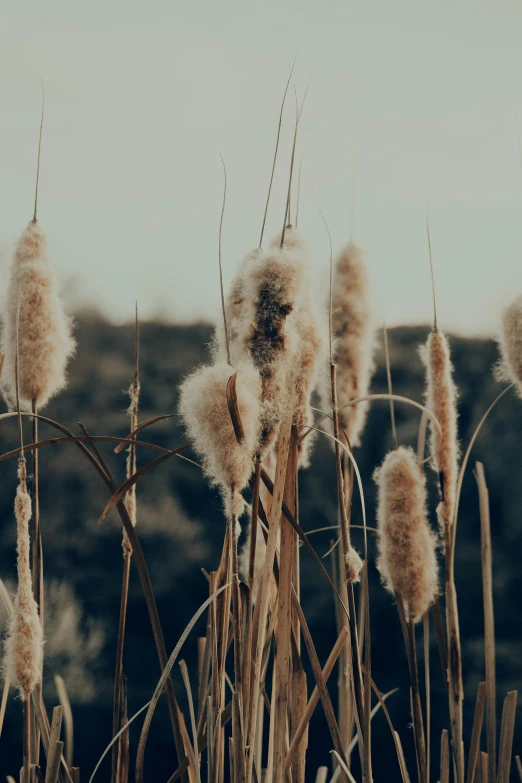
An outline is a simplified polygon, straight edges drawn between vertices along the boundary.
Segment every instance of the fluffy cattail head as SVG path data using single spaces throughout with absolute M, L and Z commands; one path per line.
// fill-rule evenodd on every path
M 497 368 L 496 374 L 499 380 L 505 380 L 515 385 L 518 393 L 522 398 L 522 295 L 519 295 L 504 311 L 502 315 L 500 340 L 501 360 Z
M 262 385 L 261 398 L 261 423 L 258 448 L 264 455 L 274 443 L 279 425 L 288 409 L 289 399 L 288 377 L 295 371 L 298 346 L 296 320 L 303 289 L 303 266 L 300 252 L 286 247 L 272 248 L 268 251 L 258 250 L 246 256 L 233 283 L 226 305 L 231 362 L 235 369 L 244 361 L 251 361 L 259 373 Z M 225 350 L 222 331 L 219 327 L 214 338 L 214 351 L 216 360 L 223 359 Z
M 239 365 L 236 381 L 237 408 L 243 431 L 243 438 L 238 443 L 227 401 L 227 386 L 234 371 L 225 363 L 217 363 L 213 366 L 203 366 L 182 383 L 179 409 L 189 437 L 202 459 L 204 468 L 213 483 L 220 486 L 228 515 L 240 516 L 244 508 L 244 502 L 240 493 L 249 481 L 253 468 L 253 460 L 259 439 L 261 383 L 258 372 L 251 362 L 245 361 Z M 233 485 L 234 489 L 233 498 L 230 491 Z
M 5 395 L 12 406 L 16 398 L 17 321 L 19 308 L 19 321 L 18 340 L 20 401 L 25 408 L 29 408 L 34 400 L 39 408 L 44 406 L 49 399 L 66 385 L 66 362 L 75 351 L 75 343 L 71 334 L 71 321 L 65 314 L 57 289 L 55 277 L 47 255 L 47 240 L 38 223 L 31 221 L 18 241 L 11 269 L 5 311 L 2 350 L 5 355 L 5 366 L 2 380 Z
M 420 352 L 426 367 L 426 406 L 435 416 L 440 426 L 440 431 L 432 420 L 430 423 L 430 432 L 431 460 L 433 468 L 441 478 L 442 499 L 437 511 L 439 522 L 443 530 L 451 525 L 454 510 L 456 486 L 458 475 L 458 462 L 459 452 L 457 434 L 457 411 L 456 404 L 457 394 L 453 378 L 453 368 L 451 362 L 449 344 L 444 334 L 435 328 L 430 334 L 426 344 Z
M 295 316 L 295 325 L 297 333 L 296 371 L 295 376 L 294 422 L 298 427 L 298 455 L 299 467 L 304 468 L 309 467 L 311 454 L 317 433 L 309 428 L 313 423 L 314 417 L 310 408 L 312 394 L 316 387 L 325 343 L 324 326 L 321 321 L 304 263 L 307 256 L 306 245 L 300 234 L 292 226 L 286 226 L 284 240 L 284 247 L 300 254 L 303 261 L 300 298 Z M 273 247 L 281 243 L 278 235 L 272 242 Z
M 351 545 L 346 556 L 346 563 L 349 581 L 353 583 L 359 581 L 363 565 L 363 561 L 355 549 Z
M 425 613 L 436 595 L 438 586 L 438 572 L 436 556 L 436 540 L 429 526 L 427 516 L 425 479 L 412 449 L 403 446 L 387 454 L 382 465 L 375 473 L 374 477 L 378 487 L 378 543 L 379 555 L 377 565 L 386 588 L 404 603 L 405 611 L 410 621 L 417 622 Z
M 29 523 L 31 516 L 31 501 L 26 485 L 25 457 L 19 460 L 19 482 L 15 502 L 15 515 L 17 522 L 17 551 L 18 585 L 13 614 L 10 620 L 5 645 L 4 674 L 20 691 L 22 695 L 29 695 L 41 681 L 43 661 L 43 633 L 37 606 L 33 596 L 30 563 L 30 550 Z
M 347 408 L 343 407 L 350 401 L 367 395 L 374 366 L 373 356 L 375 340 L 371 312 L 367 272 L 363 251 L 351 241 L 340 253 L 336 260 L 333 283 L 332 308 L 332 329 L 335 342 L 335 356 L 337 367 L 337 387 L 340 425 L 346 432 L 353 446 L 359 445 L 367 414 L 368 402 L 362 402 Z M 327 410 L 332 406 L 327 384 L 325 382 L 323 408 Z

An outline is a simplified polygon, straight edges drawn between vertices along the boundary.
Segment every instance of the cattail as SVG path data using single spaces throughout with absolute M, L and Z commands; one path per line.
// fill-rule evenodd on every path
M 258 447 L 260 454 L 265 454 L 273 444 L 277 434 L 278 427 L 288 408 L 289 396 L 288 378 L 295 369 L 299 341 L 296 322 L 303 284 L 303 264 L 299 253 L 293 249 L 285 247 L 254 251 L 245 258 L 235 279 L 227 303 L 227 318 L 231 363 L 235 369 L 244 361 L 250 360 L 258 371 L 261 378 L 261 424 Z M 224 360 L 224 346 L 220 326 L 214 338 L 214 352 L 216 361 Z
M 394 595 L 403 601 L 406 614 L 410 621 L 417 622 L 425 613 L 437 593 L 438 581 L 438 570 L 436 556 L 436 539 L 429 527 L 427 516 L 425 479 L 412 448 L 400 447 L 387 454 L 381 467 L 375 471 L 374 478 L 378 486 L 378 543 L 379 555 L 377 563 L 385 587 Z
M 437 329 L 433 329 L 421 351 L 421 355 L 426 366 L 427 383 L 426 406 L 434 414 L 440 426 L 440 431 L 434 423 L 430 420 L 431 461 L 433 469 L 439 474 L 442 498 L 437 510 L 437 514 L 440 526 L 443 532 L 451 527 L 454 510 L 456 487 L 458 475 L 458 460 L 459 452 L 457 436 L 457 417 L 456 400 L 457 394 L 452 375 L 453 373 L 448 342 L 444 334 Z
M 355 549 L 351 545 L 346 556 L 346 564 L 348 568 L 348 572 L 349 581 L 353 583 L 359 581 L 361 572 L 363 565 L 363 561 Z
M 5 643 L 4 676 L 20 689 L 21 695 L 29 695 L 41 681 L 43 661 L 43 634 L 37 605 L 33 596 L 30 562 L 30 548 L 29 523 L 31 516 L 31 501 L 26 485 L 26 472 L 25 457 L 20 457 L 18 471 L 19 481 L 15 502 L 15 515 L 17 522 L 17 554 L 18 586 L 13 615 L 9 622 L 7 637 Z
M 244 361 L 238 366 L 236 382 L 237 407 L 243 431 L 241 441 L 237 439 L 227 402 L 227 386 L 234 370 L 224 362 L 219 362 L 212 366 L 202 366 L 182 383 L 179 409 L 189 436 L 196 450 L 202 458 L 204 468 L 211 481 L 221 489 L 227 514 L 239 517 L 245 507 L 240 491 L 248 484 L 253 468 L 253 460 L 259 439 L 261 383 L 258 372 L 250 362 Z M 231 487 L 234 495 L 231 499 Z
M 367 401 L 348 407 L 343 407 L 350 401 L 367 395 L 374 367 L 373 354 L 375 338 L 372 323 L 367 274 L 363 251 L 352 241 L 339 254 L 336 262 L 333 285 L 332 308 L 332 328 L 335 341 L 335 352 L 337 368 L 337 388 L 339 411 L 339 424 L 346 432 L 352 446 L 360 445 L 360 440 L 366 419 L 368 407 Z M 331 400 L 328 386 L 325 382 L 323 392 L 323 409 L 330 410 Z
M 66 384 L 66 363 L 75 350 L 75 343 L 71 333 L 71 320 L 66 316 L 58 292 L 55 276 L 47 255 L 47 240 L 38 223 L 34 220 L 29 223 L 18 242 L 13 261 L 7 295 L 2 345 L 2 350 L 5 355 L 5 363 L 2 381 L 5 395 L 10 405 L 14 405 L 16 394 L 15 370 L 16 358 L 16 327 L 18 306 L 20 302 L 19 330 L 19 389 L 21 405 L 29 409 L 33 403 L 40 408 Z
M 496 370 L 497 380 L 505 380 L 515 385 L 518 393 L 522 398 L 522 295 L 519 295 L 504 311 L 502 315 L 500 341 L 501 360 Z
M 308 278 L 303 268 L 300 302 L 296 314 L 296 327 L 298 338 L 295 379 L 294 420 L 299 432 L 298 449 L 299 468 L 309 467 L 312 449 L 317 435 L 316 431 L 309 429 L 313 422 L 313 414 L 310 408 L 312 394 L 316 387 L 322 352 L 325 343 L 317 310 Z M 306 248 L 303 240 L 297 231 L 291 226 L 287 226 L 285 231 L 284 246 L 302 255 L 303 262 L 306 258 Z M 279 235 L 272 243 L 273 247 L 280 243 Z

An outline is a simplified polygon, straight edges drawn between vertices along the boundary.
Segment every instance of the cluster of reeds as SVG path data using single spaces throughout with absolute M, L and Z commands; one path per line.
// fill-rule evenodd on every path
M 139 423 L 139 342 L 136 316 L 136 371 L 130 388 L 129 437 L 93 436 L 83 424 L 78 435 L 45 417 L 61 436 L 39 441 L 40 408 L 65 384 L 65 367 L 74 347 L 69 319 L 64 314 L 46 252 L 46 242 L 35 215 L 15 250 L 5 309 L 3 387 L 11 412 L 19 421 L 20 445 L 2 458 L 17 457 L 19 482 L 15 503 L 18 543 L 18 587 L 14 605 L 2 584 L 1 595 L 11 616 L 6 642 L 0 730 L 11 683 L 19 689 L 23 704 L 24 747 L 21 783 L 79 781 L 79 770 L 73 764 L 71 712 L 63 682 L 59 683 L 60 701 L 50 723 L 41 688 L 43 657 L 43 569 L 38 494 L 38 452 L 44 447 L 73 443 L 95 469 L 109 496 L 99 521 L 114 507 L 123 529 L 123 575 L 114 690 L 113 735 L 102 758 L 93 767 L 91 782 L 109 754 L 104 778 L 123 783 L 131 779 L 129 724 L 146 710 L 136 755 L 135 781 L 154 779 L 145 762 L 147 743 L 159 697 L 166 691 L 177 759 L 169 781 L 304 783 L 305 779 L 372 783 L 372 716 L 382 708 L 390 726 L 397 759 L 389 759 L 390 777 L 429 783 L 431 761 L 440 750 L 440 781 L 508 783 L 517 692 L 507 694 L 497 742 L 492 567 L 488 499 L 483 466 L 477 462 L 485 616 L 485 680 L 479 688 L 470 745 L 464 747 L 462 711 L 463 688 L 454 558 L 461 482 L 481 421 L 459 466 L 456 395 L 448 341 L 435 323 L 422 352 L 426 367 L 426 404 L 393 395 L 387 345 L 388 394 L 370 395 L 375 343 L 363 251 L 351 240 L 330 263 L 330 295 L 323 308 L 316 306 L 308 280 L 306 243 L 291 221 L 290 194 L 299 112 L 296 122 L 289 187 L 282 230 L 266 250 L 261 245 L 245 256 L 223 301 L 223 320 L 216 328 L 210 363 L 195 370 L 181 385 L 179 410 L 191 442 L 168 450 L 142 440 L 144 430 L 167 416 Z M 199 460 L 189 460 L 220 489 L 225 514 L 222 556 L 208 577 L 209 593 L 169 657 L 139 536 L 136 486 L 152 469 L 172 457 L 181 457 L 190 444 Z M 377 535 L 377 568 L 396 603 L 409 667 L 416 766 L 409 769 L 384 695 L 372 678 L 368 534 Z M 308 467 L 316 437 L 327 437 L 335 447 L 331 465 L 337 480 L 337 539 L 328 571 L 300 524 L 299 471 Z M 150 618 L 161 674 L 149 703 L 129 719 L 124 671 L 126 615 L 131 561 L 136 565 Z M 374 474 L 378 489 L 377 529 L 367 525 L 362 479 L 353 449 L 364 446 L 364 425 L 370 400 L 390 402 L 394 446 Z M 300 549 L 305 546 L 334 596 L 337 639 L 326 661 L 320 662 L 301 602 Z M 448 696 L 448 727 L 439 738 L 431 736 L 429 660 L 425 653 L 425 689 L 421 690 L 417 659 L 417 624 L 423 622 L 426 653 L 432 614 Z M 504 314 L 503 365 L 512 383 L 522 388 L 522 306 L 519 299 Z M 174 668 L 187 635 L 206 612 L 206 634 L 198 640 L 198 682 L 192 684 L 183 659 L 178 665 L 188 704 L 188 716 L 181 711 L 174 690 Z M 320 701 L 330 735 L 324 766 L 315 772 L 307 765 L 308 725 Z M 394 417 L 394 401 L 422 410 L 418 453 L 398 443 Z M 429 421 L 429 459 L 439 487 L 438 527 L 430 522 L 424 436 Z M 126 480 L 118 486 L 97 444 L 112 441 L 117 454 L 127 449 Z M 351 515 L 353 495 L 361 496 L 364 529 L 356 549 Z M 137 449 L 153 446 L 161 454 L 141 465 Z M 24 445 L 22 421 L 28 415 L 33 421 L 33 441 Z M 32 501 L 27 489 L 26 453 L 32 455 Z M 242 521 L 246 529 L 240 580 L 238 544 Z M 487 750 L 481 750 L 481 729 L 486 706 Z M 331 673 L 338 668 L 337 697 L 332 699 Z M 62 716 L 66 722 L 65 744 L 61 737 Z M 323 410 L 313 407 L 318 394 Z

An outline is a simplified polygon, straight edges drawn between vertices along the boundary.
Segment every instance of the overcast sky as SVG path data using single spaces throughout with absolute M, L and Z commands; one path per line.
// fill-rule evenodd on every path
M 310 243 L 312 274 L 317 291 L 327 290 L 328 240 L 312 194 L 312 187 L 329 224 L 335 250 L 350 238 L 355 173 L 354 237 L 367 251 L 378 319 L 385 310 L 388 324 L 428 322 L 432 315 L 425 222 L 428 198 L 440 325 L 467 334 L 494 333 L 502 307 L 522 288 L 522 172 L 517 134 L 517 114 L 522 107 L 522 3 L 449 0 L 400 2 L 313 0 L 172 2 L 35 0 L 4 2 L 0 14 L 0 241 L 4 282 L 10 245 L 31 217 L 40 105 L 39 71 L 46 86 L 46 113 L 42 154 L 39 219 L 50 240 L 54 258 L 71 303 L 93 303 L 118 322 L 132 317 L 136 297 L 144 318 L 158 314 L 170 320 L 214 319 L 219 307 L 217 240 L 223 181 L 219 150 L 228 169 L 228 197 L 223 236 L 225 284 L 243 255 L 258 243 L 281 99 L 290 64 L 296 56 L 295 79 L 299 96 L 313 73 L 300 131 L 297 159 L 302 159 L 300 227 Z M 282 225 L 294 118 L 294 99 L 289 95 L 267 231 L 269 239 Z

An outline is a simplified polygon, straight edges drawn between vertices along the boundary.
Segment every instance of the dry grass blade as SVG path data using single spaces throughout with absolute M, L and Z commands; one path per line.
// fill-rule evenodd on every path
M 274 783 L 284 783 L 285 775 L 285 762 L 287 739 L 287 715 L 289 702 L 292 620 L 292 574 L 294 559 L 295 532 L 286 518 L 281 514 L 280 525 L 280 535 L 279 584 L 277 598 L 278 621 L 275 631 L 276 650 L 275 665 L 275 693 L 273 699 L 274 762 L 273 775 Z M 297 437 L 296 428 L 292 426 L 285 484 L 284 498 L 292 513 L 295 514 L 295 505 L 297 469 Z
M 245 436 L 238 405 L 237 392 L 237 387 L 236 389 L 238 371 L 237 371 L 231 375 L 227 383 L 226 392 L 226 396 L 227 404 L 235 435 L 237 442 L 240 443 L 244 440 Z
M 427 783 L 430 783 L 431 749 L 431 692 L 430 669 L 430 637 L 429 614 L 429 609 L 423 617 L 423 637 L 424 659 L 425 687 L 425 702 L 426 724 L 426 763 Z
M 63 741 L 57 741 L 53 755 L 48 759 L 45 779 L 45 783 L 55 783 L 57 782 L 60 769 L 60 761 L 64 745 Z
M 373 708 L 370 714 L 371 721 L 381 708 L 386 712 L 387 720 L 391 728 L 394 741 L 395 743 L 397 735 L 393 728 L 389 715 L 385 706 L 385 702 L 389 697 L 398 692 L 398 687 L 385 694 L 381 694 L 372 679 L 371 686 L 378 698 L 378 702 Z M 396 748 L 400 768 L 404 783 L 409 783 L 408 777 L 405 773 L 406 768 L 403 757 L 402 748 L 399 743 Z M 359 740 L 359 736 L 357 733 L 350 743 L 346 750 L 346 755 L 348 759 L 357 745 Z M 338 767 L 332 776 L 330 783 L 335 783 L 339 779 L 340 771 Z
M 351 783 L 356 783 L 355 779 L 351 773 L 347 765 L 336 750 L 332 750 L 331 752 L 334 756 L 338 762 L 340 767 L 345 775 L 347 780 Z
M 294 756 L 320 698 L 320 694 L 317 684 L 308 702 L 305 710 L 299 724 L 296 729 L 286 757 L 285 768 L 288 772 L 294 761 Z M 322 672 L 324 681 L 326 683 L 341 652 L 348 636 L 348 630 L 346 626 L 342 626 L 337 641 L 332 649 Z
M 72 766 L 73 754 L 73 745 L 74 731 L 73 716 L 69 698 L 64 680 L 60 675 L 55 675 L 55 684 L 59 700 L 63 710 L 63 717 L 65 725 L 65 757 L 68 768 Z
M 136 762 L 136 772 L 135 774 L 137 783 L 143 783 L 143 767 L 145 746 L 153 715 L 164 687 L 170 676 L 170 672 L 185 641 L 197 621 L 211 603 L 225 590 L 230 587 L 229 583 L 220 588 L 207 599 L 199 608 L 193 616 L 183 632 L 166 665 L 161 676 L 149 705 L 148 710 L 141 733 Z
M 357 398 L 343 405 L 338 408 L 339 411 L 360 403 L 368 401 L 369 402 L 381 400 L 399 402 L 407 404 L 416 408 L 428 416 L 430 420 L 434 423 L 440 433 L 441 431 L 441 427 L 435 415 L 422 404 L 407 397 L 395 394 L 383 393 L 378 393 Z M 320 409 L 311 406 L 311 409 L 320 413 L 325 417 L 329 415 Z
M 282 122 L 283 111 L 289 86 L 291 81 L 293 72 L 295 65 L 295 60 L 291 67 L 284 93 L 281 105 L 274 155 L 268 191 L 263 218 L 262 226 L 259 244 L 259 249 L 261 249 L 269 204 L 273 181 L 279 145 Z
M 327 781 L 328 771 L 328 767 L 319 767 L 316 774 L 315 783 L 326 783 Z
M 450 766 L 449 747 L 449 739 L 448 732 L 446 729 L 442 731 L 441 740 L 440 765 L 440 783 L 449 783 Z
M 162 414 L 140 422 L 135 428 L 131 430 L 129 434 L 125 440 L 132 440 L 141 431 L 158 422 L 171 418 L 177 418 L 179 414 Z M 114 448 L 114 454 L 121 453 L 125 448 L 127 444 L 123 442 Z
M 489 508 L 489 499 L 483 464 L 477 461 L 475 475 L 479 493 L 481 544 L 484 620 L 485 669 L 486 673 L 486 712 L 487 732 L 488 778 L 490 783 L 494 783 L 496 771 L 496 691 L 495 648 L 494 611 L 493 603 L 491 531 Z
M 517 755 L 515 758 L 517 771 L 521 782 L 522 783 L 522 763 L 520 758 L 521 757 Z
M 512 749 L 518 691 L 512 691 L 507 694 L 504 703 L 502 717 L 498 760 L 497 783 L 509 783 L 512 755 Z
M 151 702 L 149 701 L 144 705 L 132 716 L 112 739 L 103 752 L 98 761 L 92 773 L 88 783 L 92 783 L 97 772 L 105 758 L 115 743 L 117 743 L 123 733 L 127 731 L 129 726 L 150 706 Z M 187 769 L 188 763 L 184 767 L 184 771 Z
M 317 563 L 333 591 L 346 617 L 348 617 L 348 610 L 342 599 L 336 586 L 327 571 L 319 556 L 309 541 L 307 535 L 302 529 L 298 522 L 294 517 L 287 505 L 283 501 L 282 506 L 282 511 L 284 515 L 297 532 L 300 540 L 310 553 L 315 562 Z M 261 474 L 262 481 L 272 496 L 274 492 L 274 484 L 264 469 L 262 469 Z
M 194 705 L 191 686 L 187 668 L 185 661 L 181 660 L 179 664 L 188 700 L 193 742 L 193 753 L 195 765 L 194 771 L 196 776 L 197 783 L 200 781 L 200 769 L 197 730 Z
M 63 747 L 63 743 L 60 740 L 63 712 L 63 706 L 54 707 L 51 728 L 49 736 L 49 742 L 47 756 L 47 769 L 45 779 L 45 783 L 55 783 L 58 774 Z
M 409 777 L 406 765 L 403 751 L 399 735 L 395 730 L 390 716 L 385 703 L 385 699 L 372 681 L 372 687 L 378 699 L 387 720 L 392 736 L 394 743 L 402 778 L 403 783 L 410 783 Z M 391 695 L 392 691 L 387 695 Z
M 480 739 L 482 728 L 485 702 L 486 698 L 486 682 L 481 682 L 478 687 L 475 708 L 469 754 L 468 760 L 467 783 L 472 783 L 474 782 L 477 763 L 480 755 Z
M 338 725 L 323 674 L 319 662 L 313 641 L 303 612 L 294 590 L 293 592 L 294 600 L 294 605 L 298 614 L 313 673 L 319 692 L 334 747 L 340 757 L 346 765 L 348 764 L 342 743 Z
M 261 676 L 263 652 L 266 632 L 266 623 L 268 612 L 272 574 L 277 542 L 277 536 L 286 480 L 287 466 L 289 454 L 293 413 L 281 424 L 277 454 L 272 503 L 270 508 L 268 541 L 266 547 L 265 561 L 262 572 L 260 589 L 256 607 L 257 619 L 257 636 L 254 659 L 254 671 L 252 683 L 249 720 L 247 724 L 249 731 L 244 733 L 248 737 L 247 744 L 249 749 L 247 760 L 246 779 L 247 783 L 252 781 L 255 742 L 261 684 Z
M 6 708 L 8 696 L 9 692 L 10 684 L 9 678 L 6 677 L 4 684 L 2 695 L 2 698 L 0 706 L 0 737 L 1 737 L 5 715 Z
M 509 391 L 513 388 L 512 384 L 503 390 L 494 400 L 483 415 L 476 428 L 470 440 L 462 461 L 457 484 L 453 526 L 453 542 L 455 539 L 460 497 L 462 489 L 462 485 L 465 472 L 472 448 L 483 426 L 493 409 L 504 396 Z
M 118 488 L 113 493 L 99 519 L 98 524 L 103 522 L 111 508 L 122 500 L 130 488 L 132 487 L 145 475 L 168 458 L 177 454 L 188 447 L 188 443 L 176 449 L 165 453 L 141 467 Z

